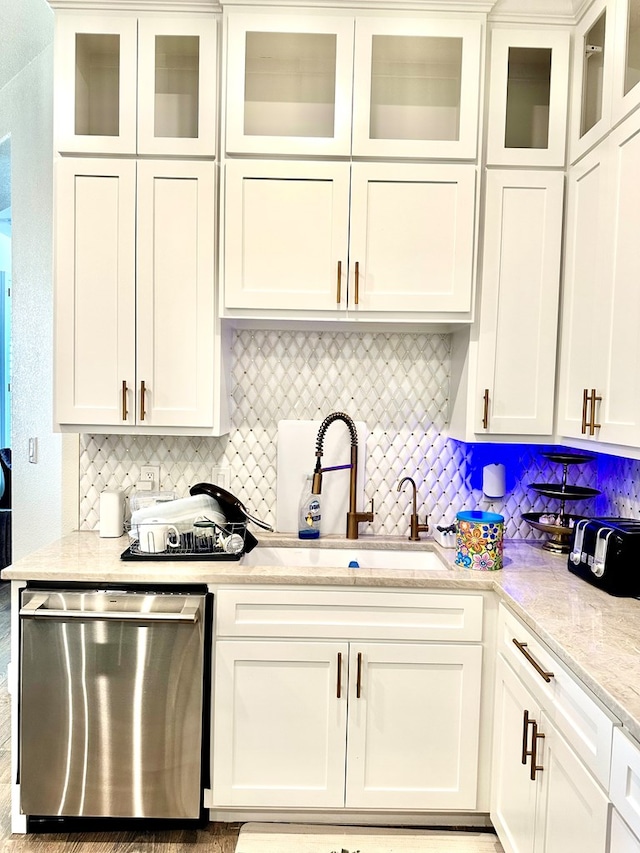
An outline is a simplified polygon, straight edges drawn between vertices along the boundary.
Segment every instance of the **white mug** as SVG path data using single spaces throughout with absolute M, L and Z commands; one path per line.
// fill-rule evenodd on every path
M 139 539 L 138 546 L 140 551 L 147 553 L 160 553 L 166 551 L 168 547 L 174 548 L 180 546 L 180 536 L 179 532 L 175 526 L 166 522 L 162 519 L 150 519 L 138 525 L 138 533 Z

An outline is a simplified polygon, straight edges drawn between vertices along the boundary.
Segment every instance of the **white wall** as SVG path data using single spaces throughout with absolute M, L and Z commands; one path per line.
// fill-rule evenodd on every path
M 68 442 L 53 432 L 52 390 L 53 338 L 52 223 L 52 136 L 53 14 L 43 1 L 39 4 L 29 0 L 29 33 L 47 46 L 0 89 L 0 138 L 11 134 L 12 174 L 13 369 L 12 383 L 13 399 L 12 459 L 13 463 L 13 560 L 59 537 L 70 522 L 62 508 L 68 478 L 72 492 L 74 475 L 77 489 L 77 464 L 74 469 L 73 438 Z M 28 463 L 28 437 L 38 439 L 38 463 Z M 0 64 L 4 46 L 12 37 L 6 30 L 0 36 Z M 64 468 L 71 476 L 63 476 L 63 461 L 68 449 L 72 461 Z M 0 0 L 0 12 L 8 5 L 15 4 L 16 0 Z

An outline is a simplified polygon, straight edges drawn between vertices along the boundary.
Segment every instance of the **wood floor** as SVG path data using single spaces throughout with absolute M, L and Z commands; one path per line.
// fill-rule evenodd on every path
M 4 581 L 0 586 L 0 853 L 234 853 L 241 824 L 212 823 L 202 830 L 151 832 L 69 833 L 17 835 L 11 835 L 10 824 L 10 707 L 7 685 L 7 667 L 10 657 L 10 584 Z M 489 849 L 484 845 L 493 837 L 496 846 L 491 848 L 497 852 L 502 849 L 494 836 L 485 836 L 480 847 L 471 839 L 461 847 L 455 847 L 456 853 L 483 853 Z M 436 853 L 443 853 L 451 848 L 445 845 Z

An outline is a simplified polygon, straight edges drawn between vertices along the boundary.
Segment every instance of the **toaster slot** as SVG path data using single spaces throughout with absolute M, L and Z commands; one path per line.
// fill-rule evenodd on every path
M 573 547 L 570 553 L 569 558 L 574 565 L 579 565 L 580 562 L 586 562 L 586 555 L 583 550 L 584 535 L 586 526 L 588 523 L 588 519 L 582 519 L 577 522 L 575 526 L 575 531 Z
M 601 577 L 604 575 L 609 539 L 614 532 L 612 528 L 601 528 L 597 533 L 593 561 L 591 570 L 596 577 Z

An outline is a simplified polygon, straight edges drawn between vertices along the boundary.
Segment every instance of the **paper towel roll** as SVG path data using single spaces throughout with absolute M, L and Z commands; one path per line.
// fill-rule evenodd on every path
M 499 498 L 504 497 L 506 491 L 505 480 L 505 466 L 500 463 L 488 464 L 483 469 L 483 492 L 486 497 L 493 498 Z
M 103 538 L 117 538 L 123 535 L 124 519 L 124 495 L 122 491 L 118 490 L 104 490 L 100 495 L 100 503 L 99 536 Z

